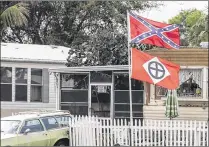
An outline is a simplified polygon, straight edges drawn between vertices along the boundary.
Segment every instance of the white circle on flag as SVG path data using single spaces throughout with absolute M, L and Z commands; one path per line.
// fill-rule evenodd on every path
M 161 81 L 166 78 L 166 77 L 170 75 L 170 74 L 166 67 L 159 61 L 157 57 L 155 57 L 153 58 L 145 63 L 144 62 L 143 66 L 145 70 L 148 74 L 149 76 L 152 80 L 154 84 L 155 84 Z

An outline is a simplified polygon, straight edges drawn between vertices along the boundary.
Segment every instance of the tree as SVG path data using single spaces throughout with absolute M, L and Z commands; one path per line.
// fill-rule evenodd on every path
M 71 48 L 67 62 L 67 66 L 94 65 L 121 64 L 127 64 L 127 21 L 126 10 L 134 9 L 140 11 L 158 6 L 162 3 L 151 1 L 96 1 L 93 0 L 87 1 L 52 2 L 46 1 L 38 2 L 35 4 L 30 4 L 30 14 L 27 27 L 11 27 L 11 30 L 6 33 L 3 39 L 6 42 L 30 43 L 36 44 L 49 44 L 66 46 Z
M 2 31 L 7 27 L 19 26 L 23 26 L 27 24 L 27 19 L 29 12 L 27 8 L 27 4 L 26 3 L 18 2 L 7 2 L 3 1 L 5 2 L 1 2 L 0 11 L 0 41 L 2 38 Z
M 200 33 L 205 30 L 206 19 L 206 15 L 202 11 L 195 9 L 191 9 L 189 10 L 184 10 L 179 13 L 179 14 L 172 18 L 168 20 L 170 24 L 178 24 L 182 27 L 180 28 L 181 38 L 181 45 L 186 46 L 190 45 L 199 46 L 199 43 L 207 38 L 206 36 L 202 37 L 197 37 L 202 34 Z M 199 41 L 194 41 L 197 40 Z

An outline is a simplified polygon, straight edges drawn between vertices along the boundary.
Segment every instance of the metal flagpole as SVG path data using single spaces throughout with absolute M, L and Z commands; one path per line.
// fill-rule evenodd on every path
M 132 63 L 131 59 L 132 55 L 132 51 L 130 47 L 130 19 L 128 13 L 129 15 L 129 11 L 127 9 L 127 24 L 128 38 L 128 58 L 129 72 L 129 91 L 130 105 L 130 123 L 133 124 L 133 118 L 132 103 L 132 89 L 131 84 L 132 86 L 131 81 L 131 70 L 132 64 L 130 63 Z

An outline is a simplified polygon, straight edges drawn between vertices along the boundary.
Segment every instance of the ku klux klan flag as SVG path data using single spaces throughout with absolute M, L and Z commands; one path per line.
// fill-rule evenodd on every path
M 164 48 L 171 49 L 179 49 L 180 47 L 180 38 L 179 29 L 178 25 L 174 24 L 168 24 L 155 21 L 142 17 L 132 12 L 128 12 L 129 22 L 130 43 L 143 44 L 149 44 Z
M 180 66 L 171 62 L 165 60 L 158 57 L 155 57 L 150 55 L 146 53 L 133 48 L 132 51 L 132 61 L 131 78 L 134 79 L 147 82 L 151 84 L 153 84 L 172 90 L 172 89 L 176 89 L 179 85 L 179 74 Z

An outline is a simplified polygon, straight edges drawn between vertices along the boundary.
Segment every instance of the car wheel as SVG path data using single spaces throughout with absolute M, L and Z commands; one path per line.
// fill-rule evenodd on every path
M 54 146 L 69 146 L 67 145 L 70 144 L 65 141 L 60 141 Z

